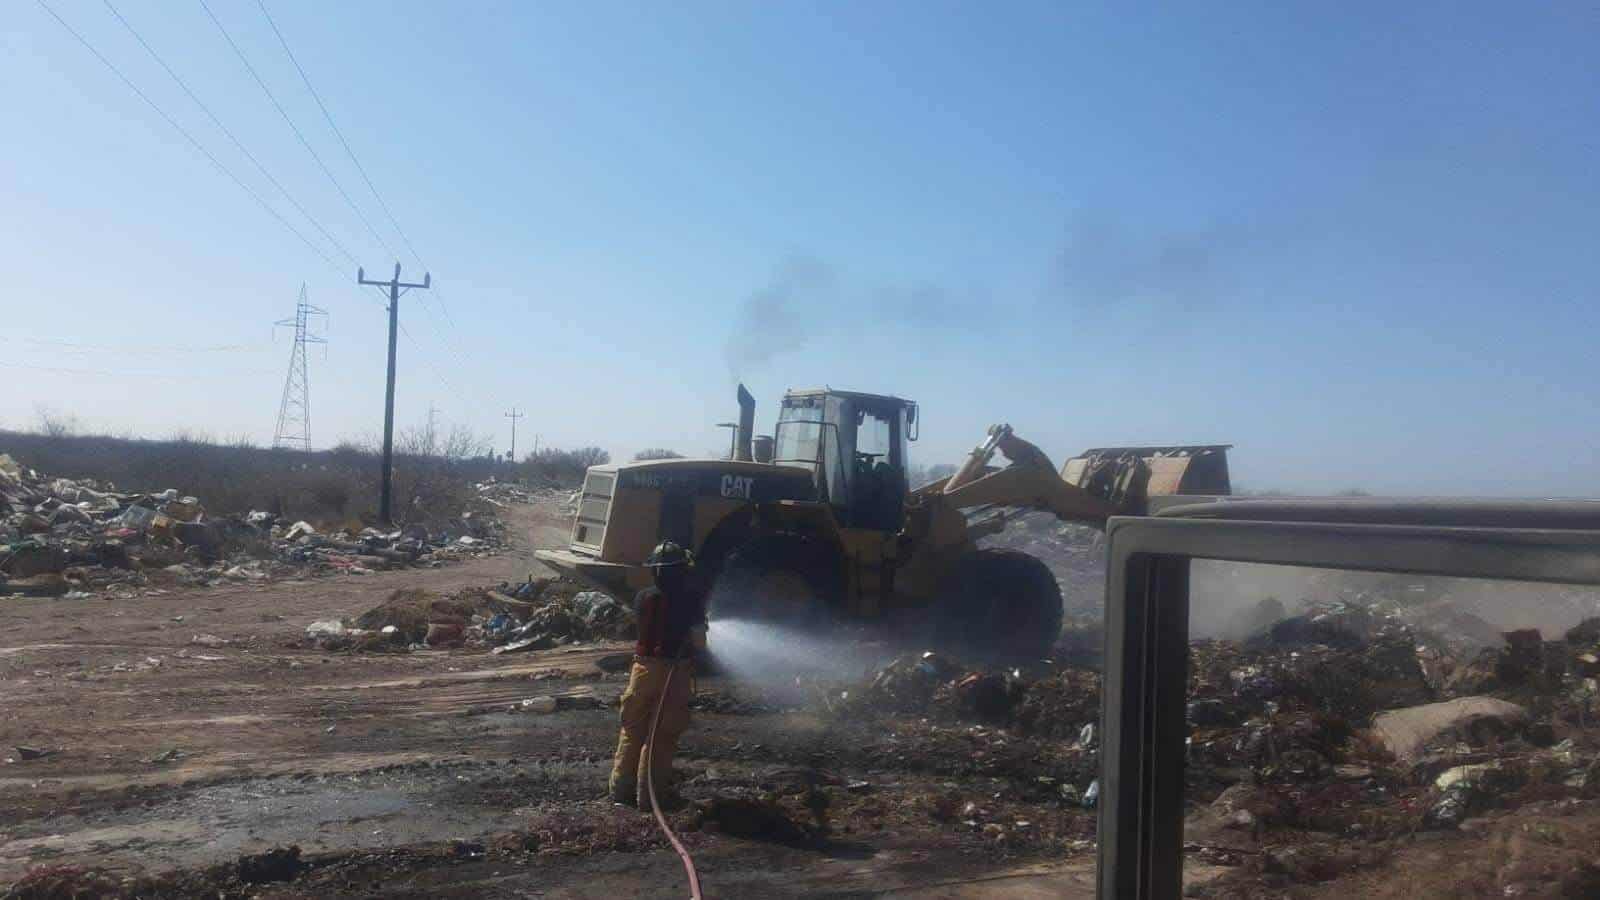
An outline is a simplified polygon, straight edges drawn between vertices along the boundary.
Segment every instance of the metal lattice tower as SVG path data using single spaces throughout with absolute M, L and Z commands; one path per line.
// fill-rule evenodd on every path
M 308 332 L 308 323 L 311 316 L 327 316 L 327 312 L 308 303 L 304 282 L 301 287 L 294 318 L 281 320 L 275 323 L 275 327 L 294 327 L 295 335 L 276 426 L 273 448 L 295 448 L 307 451 L 311 450 L 310 427 L 310 402 L 306 347 L 308 343 L 326 344 L 326 339 Z

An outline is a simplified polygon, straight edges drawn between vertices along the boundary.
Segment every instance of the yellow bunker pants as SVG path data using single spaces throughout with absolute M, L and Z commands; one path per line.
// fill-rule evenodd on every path
M 620 733 L 609 783 L 610 794 L 614 802 L 634 803 L 647 808 L 649 799 L 645 761 L 653 756 L 655 785 L 658 795 L 664 795 L 670 788 L 669 779 L 672 761 L 680 737 L 688 726 L 691 689 L 691 663 L 659 658 L 635 657 L 628 686 L 621 698 Z M 647 754 L 651 722 L 664 687 L 667 693 L 656 730 L 654 754 Z M 668 687 L 667 675 L 676 669 Z

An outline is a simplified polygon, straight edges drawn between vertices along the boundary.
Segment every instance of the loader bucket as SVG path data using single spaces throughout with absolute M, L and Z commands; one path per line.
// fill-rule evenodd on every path
M 1060 471 L 1062 479 L 1129 512 L 1141 512 L 1146 498 L 1176 495 L 1229 495 L 1231 490 L 1226 452 L 1232 445 L 1171 445 L 1161 446 L 1094 448 L 1068 460 Z

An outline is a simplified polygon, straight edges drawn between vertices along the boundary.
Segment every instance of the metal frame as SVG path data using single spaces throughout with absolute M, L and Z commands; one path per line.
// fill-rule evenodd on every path
M 1166 509 L 1159 517 L 1116 517 L 1108 523 L 1107 609 L 1102 731 L 1097 894 L 1104 900 L 1180 897 L 1182 884 L 1183 779 L 1187 677 L 1190 560 L 1199 559 L 1538 582 L 1600 585 L 1600 502 L 1391 501 L 1364 499 L 1357 501 L 1282 500 L 1207 503 Z

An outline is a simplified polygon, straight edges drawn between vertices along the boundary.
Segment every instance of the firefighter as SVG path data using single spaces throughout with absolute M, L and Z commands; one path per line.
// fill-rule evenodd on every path
M 621 728 L 609 784 L 611 800 L 650 810 L 646 763 L 653 762 L 654 786 L 664 808 L 681 804 L 670 786 L 671 764 L 680 736 L 688 726 L 693 657 L 704 641 L 705 615 L 702 594 L 693 581 L 693 555 L 673 541 L 662 541 L 645 561 L 656 583 L 637 594 L 638 638 L 628 686 L 621 698 Z M 661 709 L 653 738 L 650 731 L 659 701 Z

